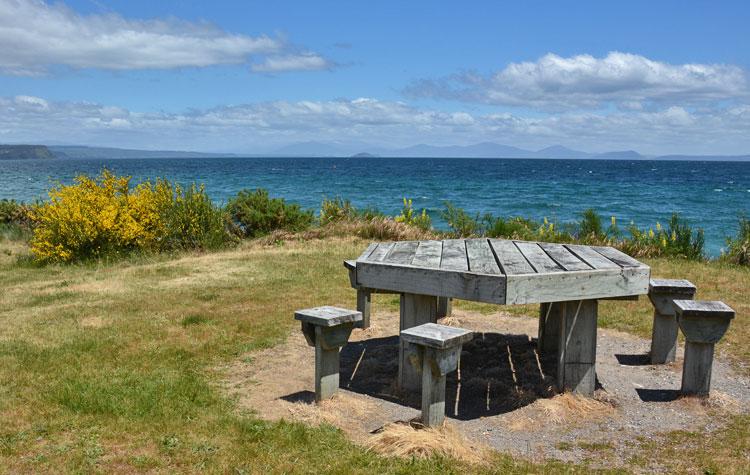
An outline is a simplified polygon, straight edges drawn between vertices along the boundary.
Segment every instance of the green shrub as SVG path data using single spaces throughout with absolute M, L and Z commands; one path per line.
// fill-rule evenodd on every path
M 479 213 L 474 218 L 463 209 L 455 206 L 449 202 L 445 202 L 446 209 L 441 212 L 441 216 L 447 223 L 454 237 L 468 237 L 483 234 L 483 229 L 479 221 Z
M 582 219 L 578 224 L 578 233 L 577 237 L 580 239 L 590 238 L 597 239 L 597 240 L 606 237 L 602 226 L 602 222 L 601 218 L 594 209 L 590 208 L 582 212 Z
M 727 238 L 727 250 L 724 256 L 724 258 L 735 264 L 748 266 L 750 263 L 750 220 L 745 216 L 741 216 L 739 220 L 739 229 L 735 238 Z
M 295 232 L 305 230 L 312 224 L 314 217 L 312 211 L 302 210 L 299 205 L 286 203 L 283 198 L 270 198 L 267 190 L 261 189 L 254 190 L 241 190 L 227 205 L 227 211 L 232 222 L 237 228 L 241 235 L 247 237 L 258 237 L 269 233 L 275 230 L 282 230 Z
M 225 212 L 211 201 L 206 193 L 203 185 L 198 186 L 193 184 L 186 188 L 178 186 L 170 187 L 166 180 L 161 180 L 167 187 L 173 189 L 172 199 L 162 209 L 160 214 L 164 223 L 164 235 L 159 243 L 160 250 L 193 249 L 215 249 L 233 240 L 233 236 L 228 232 L 228 221 Z
M 29 227 L 31 223 L 30 207 L 22 203 L 12 200 L 2 199 L 0 202 L 0 225 L 11 225 Z
M 486 236 L 492 238 L 520 239 L 521 240 L 531 240 L 535 238 L 535 231 L 539 225 L 531 220 L 519 217 L 509 218 L 495 217 L 488 213 L 483 218 L 484 227 Z

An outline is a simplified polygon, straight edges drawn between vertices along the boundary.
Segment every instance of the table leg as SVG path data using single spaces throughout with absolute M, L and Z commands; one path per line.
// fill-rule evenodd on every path
M 420 325 L 437 321 L 437 298 L 433 296 L 414 294 L 402 293 L 400 299 L 400 331 Z M 420 390 L 421 376 L 415 368 L 422 366 L 409 364 L 410 359 L 417 363 L 418 353 L 415 346 L 399 341 L 399 371 L 398 386 L 400 390 L 405 391 Z
M 452 299 L 447 297 L 437 297 L 437 318 L 443 318 L 452 315 Z
M 357 310 L 363 314 L 363 318 L 357 327 L 364 329 L 370 328 L 370 324 L 371 304 L 372 294 L 370 289 L 363 289 L 361 288 L 357 290 Z
M 541 354 L 555 354 L 558 350 L 560 338 L 559 334 L 561 326 L 562 310 L 564 306 L 564 302 L 557 302 L 553 303 L 541 303 L 540 308 L 538 340 L 538 349 Z
M 594 393 L 596 377 L 595 369 L 598 301 L 594 300 L 569 301 L 562 304 L 562 317 L 560 321 L 559 345 L 558 352 L 557 384 L 559 390 L 564 390 L 591 397 Z

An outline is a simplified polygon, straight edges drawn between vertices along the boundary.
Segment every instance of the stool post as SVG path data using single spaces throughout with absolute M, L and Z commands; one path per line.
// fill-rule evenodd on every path
M 677 340 L 679 329 L 675 311 L 672 305 L 673 301 L 679 299 L 693 299 L 697 288 L 687 280 L 675 280 L 651 279 L 649 287 L 649 298 L 654 308 L 654 313 L 650 354 L 651 364 L 662 364 L 674 362 L 676 358 Z
M 401 339 L 413 349 L 415 357 L 410 362 L 412 366 L 421 370 L 422 400 L 421 399 L 422 421 L 425 426 L 441 426 L 445 417 L 445 397 L 446 377 L 447 373 L 455 371 L 458 367 L 463 343 L 472 340 L 473 333 L 469 330 L 432 323 L 427 323 L 401 331 Z
M 433 364 L 438 357 L 436 353 L 438 350 L 431 348 L 425 348 L 424 351 L 422 371 L 422 401 L 421 405 L 422 413 L 422 421 L 425 426 L 437 426 L 442 425 L 445 417 L 445 399 L 446 375 L 438 371 L 434 371 Z
M 347 342 L 355 325 L 361 322 L 363 316 L 360 312 L 329 306 L 325 306 L 295 311 L 295 319 L 301 321 L 301 329 L 309 346 L 315 347 L 315 401 L 320 402 L 331 397 L 337 392 L 339 385 L 340 357 L 340 350 Z
M 693 342 L 687 341 L 686 343 L 681 390 L 682 394 L 688 395 L 705 396 L 709 396 L 714 350 L 714 344 Z

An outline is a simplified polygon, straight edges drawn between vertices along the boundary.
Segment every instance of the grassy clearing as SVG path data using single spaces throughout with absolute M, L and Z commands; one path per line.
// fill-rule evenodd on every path
M 282 340 L 293 326 L 293 309 L 323 303 L 354 306 L 354 297 L 341 261 L 359 254 L 365 241 L 330 239 L 265 246 L 253 242 L 225 252 L 154 257 L 136 257 L 116 263 L 37 267 L 22 259 L 28 249 L 19 241 L 0 240 L 0 412 L 0 470 L 15 472 L 99 471 L 104 472 L 160 471 L 259 472 L 463 472 L 470 468 L 450 459 L 434 458 L 423 461 L 383 458 L 351 444 L 333 426 L 308 427 L 297 423 L 260 421 L 250 413 L 240 415 L 218 386 L 224 365 Z M 749 270 L 706 264 L 652 260 L 656 276 L 689 278 L 698 285 L 701 298 L 720 297 L 738 310 L 738 317 L 720 348 L 740 365 L 750 360 L 747 348 L 740 343 L 748 339 Z M 643 458 L 632 462 L 646 467 L 650 457 L 681 460 L 678 466 L 739 471 L 748 468 L 748 420 L 739 418 L 702 447 L 695 459 L 684 459 L 678 447 L 692 436 L 683 434 L 670 435 L 660 444 L 642 443 Z M 646 335 L 650 330 L 651 308 L 643 298 L 640 302 L 605 303 L 602 311 L 603 325 Z M 588 471 L 587 465 L 573 466 L 556 463 L 535 465 L 497 454 L 491 470 L 503 473 Z M 397 308 L 397 298 L 378 295 L 376 305 Z M 536 308 L 510 308 L 520 314 L 536 314 Z M 461 302 L 457 305 L 490 311 L 490 307 Z

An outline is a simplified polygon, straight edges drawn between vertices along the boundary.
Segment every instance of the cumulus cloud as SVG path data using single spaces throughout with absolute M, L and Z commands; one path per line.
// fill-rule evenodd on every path
M 405 89 L 412 96 L 444 98 L 462 101 L 553 110 L 580 108 L 596 108 L 614 104 L 624 109 L 639 110 L 650 104 L 694 103 L 737 99 L 748 96 L 748 83 L 746 73 L 738 66 L 718 64 L 671 64 L 652 60 L 636 54 L 610 52 L 606 57 L 598 58 L 588 55 L 579 55 L 566 58 L 550 53 L 533 62 L 511 63 L 501 70 L 488 75 L 466 72 L 439 79 L 425 79 L 414 82 Z
M 290 143 L 311 140 L 362 143 L 388 148 L 412 145 L 421 142 L 437 144 L 466 144 L 489 141 L 532 148 L 558 144 L 590 151 L 601 151 L 634 148 L 643 153 L 746 154 L 750 151 L 750 107 L 744 105 L 697 111 L 675 106 L 656 111 L 616 111 L 609 113 L 568 113 L 541 117 L 520 115 L 508 112 L 479 114 L 466 111 L 443 111 L 419 108 L 404 103 L 365 98 L 324 101 L 278 101 L 226 106 L 176 113 L 145 113 L 114 106 L 83 102 L 57 102 L 29 96 L 0 98 L 0 143 L 44 143 L 57 142 L 136 147 L 231 151 L 262 153 Z
M 60 65 L 75 68 L 96 68 L 109 70 L 162 69 L 248 63 L 251 57 L 283 54 L 287 46 L 280 40 L 264 36 L 256 37 L 226 32 L 210 24 L 170 20 L 141 20 L 127 19 L 117 14 L 81 15 L 61 4 L 48 4 L 40 0 L 0 0 L 0 70 L 6 74 L 23 75 L 37 75 L 46 73 L 51 66 Z M 326 61 L 312 52 L 295 63 L 291 60 L 277 65 L 275 71 L 300 69 L 309 71 L 316 62 Z

